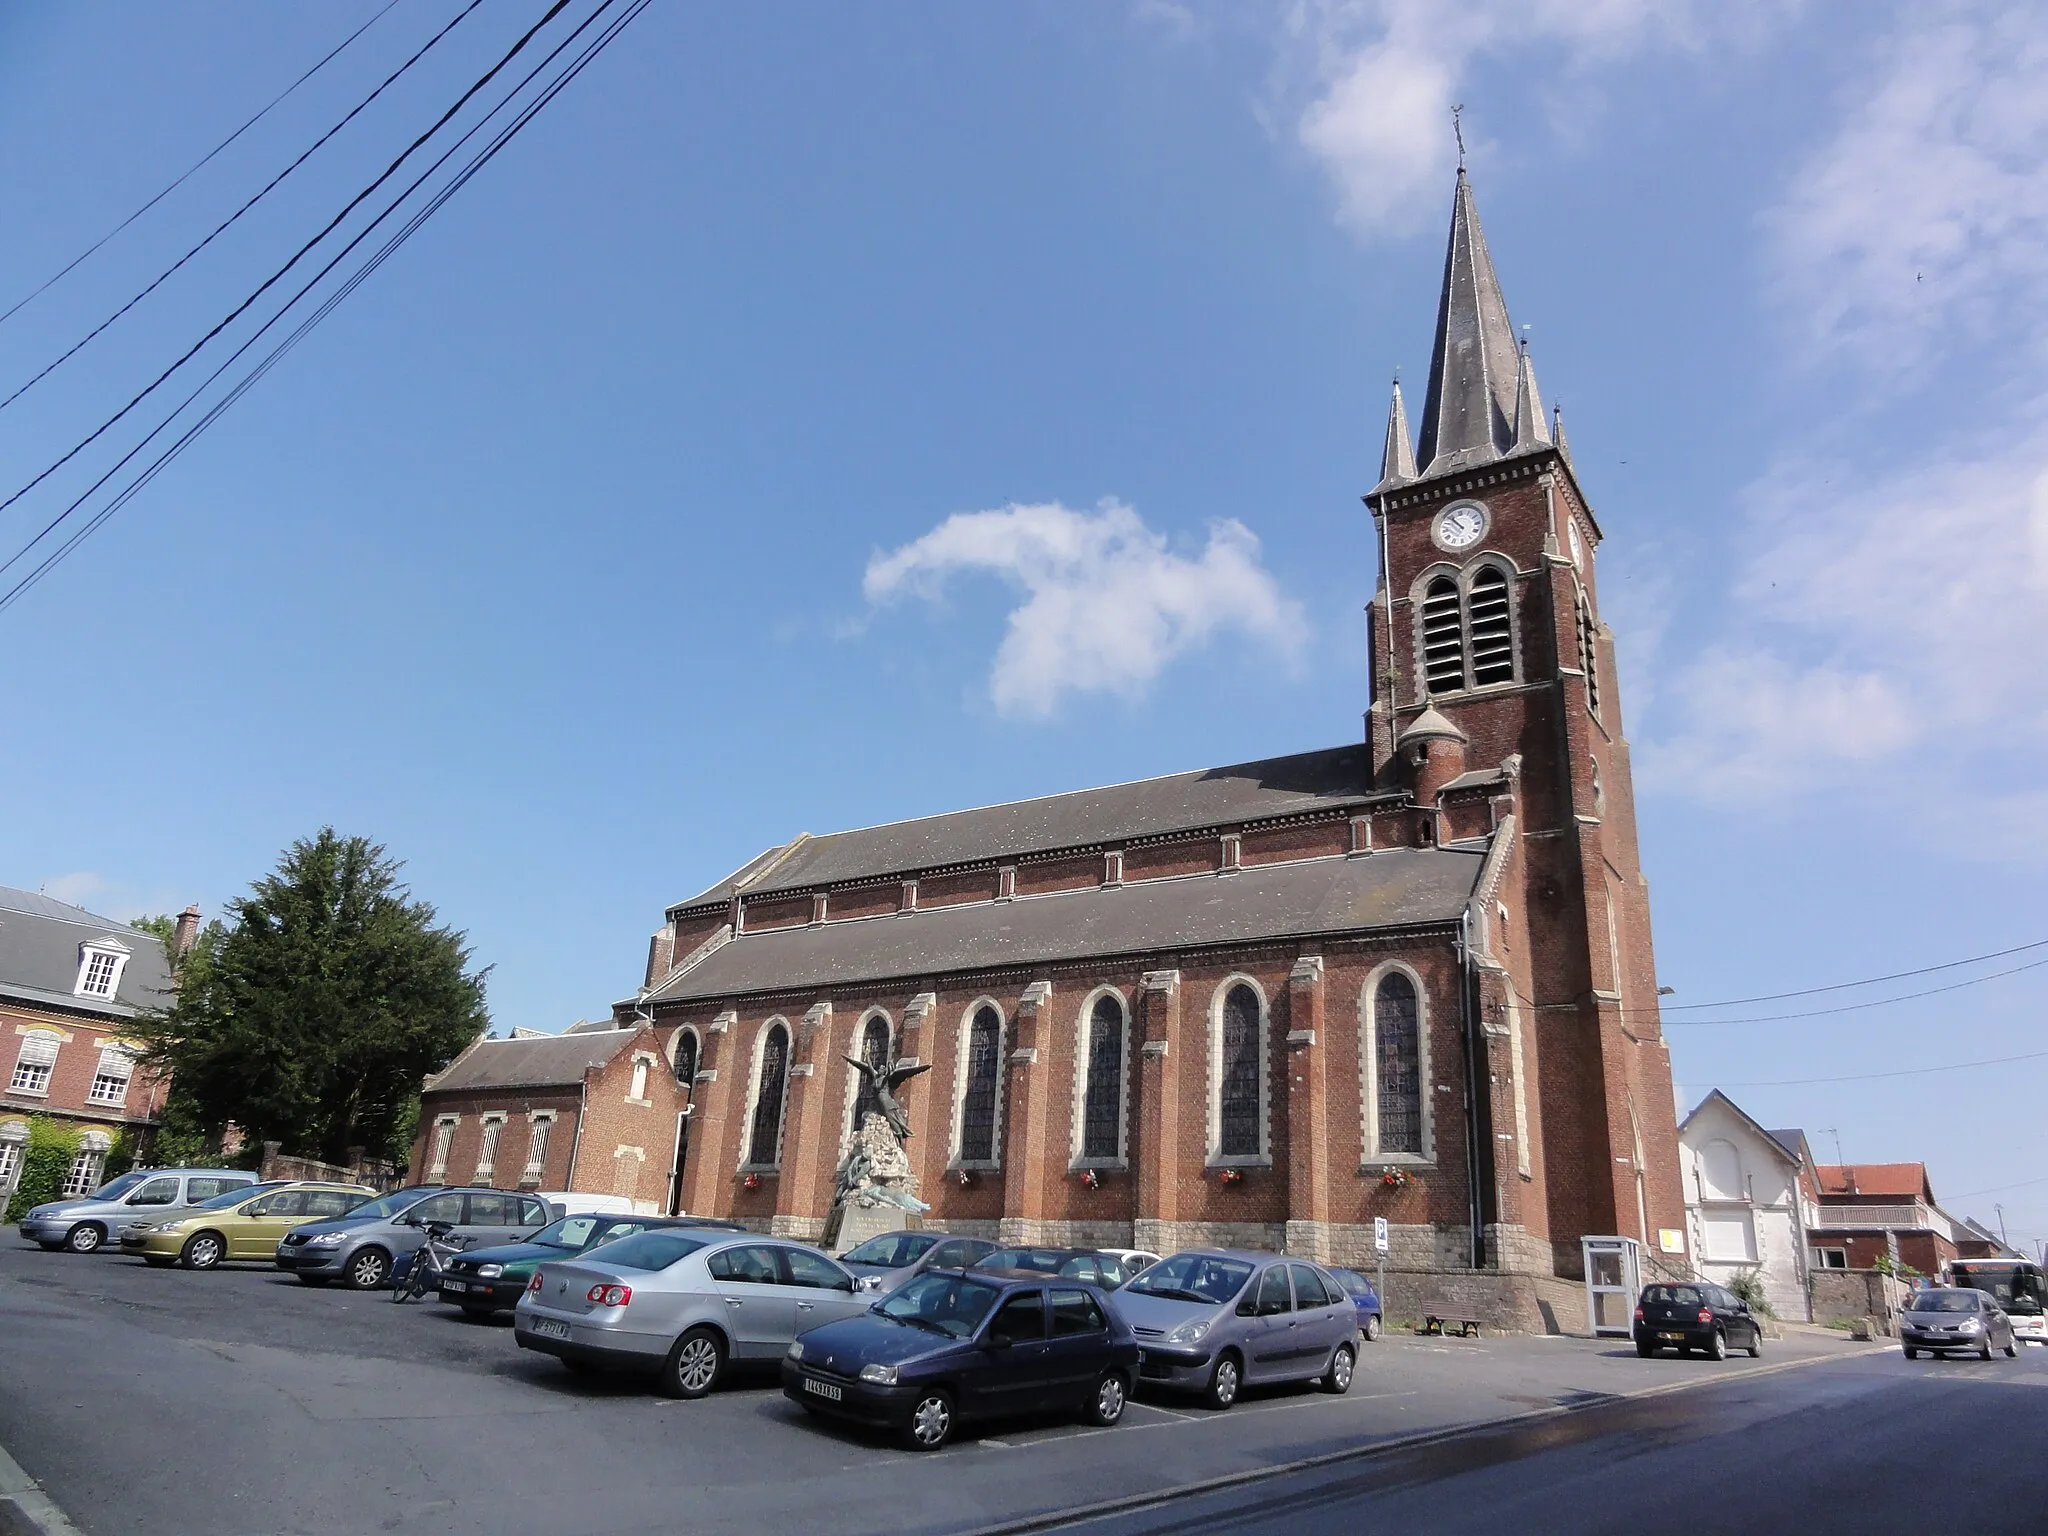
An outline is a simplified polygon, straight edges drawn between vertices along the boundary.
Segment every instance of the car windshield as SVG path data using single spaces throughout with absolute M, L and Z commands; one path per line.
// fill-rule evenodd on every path
M 1907 1310 L 1916 1313 L 1971 1313 L 1979 1310 L 1979 1293 L 1974 1290 L 1930 1290 L 1917 1293 L 1910 1297 L 1907 1304 Z
M 914 1262 L 937 1242 L 937 1237 L 929 1234 L 896 1232 L 878 1235 L 844 1255 L 842 1262 L 888 1268 L 904 1267 Z
M 993 1308 L 1000 1293 L 997 1287 L 956 1274 L 928 1273 L 914 1279 L 872 1309 L 896 1321 L 954 1338 L 970 1337 Z
M 672 1230 L 642 1232 L 603 1244 L 602 1264 L 608 1268 L 632 1269 L 647 1272 L 664 1270 L 708 1244 L 710 1237 Z
M 1013 1248 L 994 1251 L 977 1261 L 975 1267 L 990 1270 L 1012 1270 L 1057 1275 L 1071 1255 L 1066 1250 Z
M 1181 1301 L 1214 1304 L 1228 1302 L 1238 1294 L 1252 1274 L 1252 1266 L 1242 1261 L 1215 1255 L 1179 1254 L 1162 1260 L 1148 1268 L 1127 1284 L 1124 1291 L 1134 1294 L 1148 1294 Z
M 1688 1285 L 1651 1285 L 1642 1292 L 1641 1301 L 1645 1304 L 1662 1304 L 1689 1307 L 1697 1307 L 1703 1304 L 1702 1294 L 1697 1287 Z
M 2043 1313 L 2041 1273 L 2034 1267 L 2008 1263 L 1956 1265 L 1953 1272 L 1953 1285 L 1977 1290 L 1991 1296 L 2008 1312 L 2030 1316 Z
M 1346 1292 L 1353 1296 L 1365 1296 L 1371 1293 L 1370 1283 L 1358 1272 L 1346 1269 L 1333 1269 L 1329 1272 Z
M 409 1189 L 399 1191 L 374 1199 L 347 1212 L 349 1220 L 387 1219 L 398 1215 L 435 1191 L 431 1189 Z
M 605 1225 L 603 1218 L 590 1215 L 566 1216 L 544 1228 L 527 1241 L 571 1251 L 580 1251 L 591 1243 L 594 1234 Z
M 138 1186 L 148 1175 L 142 1172 L 129 1172 L 121 1175 L 95 1191 L 90 1198 L 97 1200 L 113 1200 Z
M 225 1191 L 197 1205 L 194 1209 L 201 1210 L 225 1209 L 235 1206 L 252 1197 L 282 1186 L 280 1182 L 271 1182 L 240 1185 L 231 1190 Z

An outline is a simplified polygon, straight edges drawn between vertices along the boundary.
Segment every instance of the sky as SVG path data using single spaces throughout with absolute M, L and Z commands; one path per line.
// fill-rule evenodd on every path
M 1368 700 L 1361 613 L 1377 579 L 1369 516 L 1390 376 L 1425 372 L 1461 120 L 1494 263 L 1603 526 L 1602 601 L 1617 638 L 1673 1060 L 1686 1106 L 1718 1084 L 1766 1125 L 1804 1127 L 1823 1160 L 1925 1160 L 1946 1206 L 2048 1240 L 2040 1058 L 2045 948 L 1874 988 L 1737 1008 L 1718 1004 L 1946 964 L 2048 939 L 2038 888 L 2048 832 L 2048 5 L 1965 0 L 1253 0 L 1193 3 L 717 7 L 660 0 L 208 432 L 0 617 L 0 879 L 115 915 L 222 906 L 320 826 L 375 837 L 475 951 L 498 1027 L 560 1028 L 632 994 L 663 910 L 787 837 L 1354 741 Z M 10 394 L 163 271 L 458 15 L 445 37 L 226 233 L 0 415 L 0 496 L 26 484 L 163 370 L 373 178 L 543 12 L 541 3 L 30 4 L 0 10 L 0 309 L 11 307 L 175 180 L 367 20 L 363 34 L 170 194 L 0 325 L 0 395 Z M 155 423 L 151 402 L 0 513 L 1 559 L 59 513 Z

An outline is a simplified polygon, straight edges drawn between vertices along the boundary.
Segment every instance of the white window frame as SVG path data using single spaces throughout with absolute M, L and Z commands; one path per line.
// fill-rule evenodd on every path
M 749 1086 L 745 1102 L 745 1115 L 740 1128 L 739 1168 L 742 1173 L 779 1173 L 787 1128 L 788 1093 L 794 1059 L 796 1031 L 788 1019 L 778 1014 L 765 1019 L 756 1031 L 752 1046 Z M 781 1103 L 776 1125 L 776 1144 L 772 1162 L 750 1162 L 746 1159 L 752 1151 L 754 1120 L 763 1085 L 761 1079 L 766 1040 L 777 1025 L 783 1029 L 788 1045 L 780 1091 Z
M 557 1119 L 557 1111 L 548 1110 L 529 1112 L 529 1136 L 526 1160 L 521 1180 L 538 1179 L 544 1174 L 545 1162 L 554 1123 Z
M 104 1180 L 105 1159 L 112 1144 L 111 1137 L 99 1130 L 90 1130 L 83 1135 L 61 1187 L 60 1198 L 77 1198 L 92 1193 Z
M 11 1195 L 18 1177 L 23 1157 L 24 1145 L 22 1141 L 6 1140 L 0 1142 L 0 1197 Z
M 1419 973 L 1405 961 L 1390 959 L 1375 967 L 1365 980 L 1359 999 L 1359 1022 L 1361 1093 L 1361 1143 L 1365 1166 L 1431 1167 L 1435 1165 L 1434 1086 L 1430 1044 L 1431 1032 L 1429 993 Z M 1418 1066 L 1422 1150 L 1418 1153 L 1382 1151 L 1379 1145 L 1377 1084 L 1377 1047 L 1376 1000 L 1380 981 L 1396 970 L 1407 977 L 1415 989 L 1417 998 Z
M 79 969 L 74 983 L 74 995 L 112 1001 L 118 994 L 119 985 L 131 952 L 119 940 L 103 937 L 81 945 Z M 103 976 L 98 973 L 103 963 L 105 968 Z
M 10 1077 L 9 1094 L 47 1098 L 55 1066 L 64 1041 L 63 1036 L 51 1030 L 33 1029 L 22 1032 L 15 1063 Z
M 484 1113 L 480 1119 L 480 1138 L 478 1158 L 473 1173 L 473 1179 L 479 1183 L 493 1174 L 496 1154 L 501 1143 L 503 1128 L 510 1117 L 504 1112 Z
M 435 1183 L 444 1179 L 454 1136 L 461 1119 L 461 1115 L 442 1115 L 435 1118 L 426 1182 Z
M 999 1000 L 985 994 L 970 1003 L 961 1016 L 957 1034 L 952 1116 L 952 1135 L 948 1171 L 1001 1171 L 1005 1111 L 1006 1102 L 1007 1050 L 1011 1024 Z M 990 1159 L 969 1159 L 964 1157 L 964 1112 L 974 1021 L 983 1008 L 993 1008 L 997 1019 L 996 1084 Z
M 1231 973 L 1214 990 L 1208 1011 L 1208 1065 L 1206 1165 L 1211 1168 L 1234 1167 L 1264 1167 L 1272 1165 L 1270 1058 L 1271 1016 L 1268 994 L 1256 978 L 1244 973 Z M 1223 1086 L 1223 1030 L 1225 1003 L 1231 989 L 1240 985 L 1249 987 L 1258 1001 L 1257 1047 L 1258 1069 L 1258 1149 L 1255 1153 L 1225 1155 L 1221 1150 L 1221 1097 Z
M 99 1059 L 87 1097 L 87 1103 L 100 1107 L 120 1108 L 124 1106 L 136 1065 L 135 1056 L 124 1047 L 110 1042 L 102 1045 Z M 115 1085 L 115 1091 L 102 1093 L 102 1083 Z
M 861 1045 L 871 1021 L 880 1018 L 887 1032 L 887 1042 L 884 1049 L 884 1060 L 894 1065 L 897 1034 L 895 1024 L 887 1010 L 880 1007 L 871 1007 L 864 1012 L 856 1023 L 846 1054 L 857 1056 L 861 1055 Z M 840 1143 L 842 1147 L 849 1145 L 858 1128 L 852 1121 L 858 1099 L 860 1075 L 850 1064 L 842 1063 L 846 1076 L 842 1114 L 842 1134 Z
M 1130 1062 L 1134 1011 L 1121 989 L 1105 984 L 1094 989 L 1083 997 L 1074 1033 L 1075 1044 L 1071 1125 L 1070 1170 L 1119 1170 L 1128 1167 L 1128 1141 L 1130 1094 Z M 1086 1101 L 1091 1058 L 1094 1015 L 1097 1002 L 1104 997 L 1114 998 L 1122 1014 L 1124 1048 L 1119 1061 L 1118 1128 L 1117 1153 L 1112 1157 L 1084 1157 Z

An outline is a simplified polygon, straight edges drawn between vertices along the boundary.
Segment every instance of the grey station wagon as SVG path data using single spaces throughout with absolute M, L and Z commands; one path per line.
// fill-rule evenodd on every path
M 1158 1261 L 1109 1296 L 1111 1306 L 1132 1330 L 1140 1347 L 1139 1381 L 1199 1393 L 1212 1408 L 1228 1408 L 1246 1385 L 1318 1379 L 1329 1392 L 1341 1394 L 1349 1389 L 1357 1356 L 1356 1307 L 1335 1280 L 1313 1263 L 1247 1251 L 1186 1250 Z
M 248 1170 L 175 1168 L 133 1171 L 122 1174 L 89 1196 L 37 1205 L 24 1214 L 19 1227 L 21 1237 L 52 1251 L 64 1249 L 79 1253 L 96 1252 L 131 1226 L 162 1219 L 163 1212 L 198 1204 L 230 1190 L 254 1186 L 257 1176 Z
M 528 1194 L 478 1188 L 461 1189 L 411 1188 L 373 1200 L 340 1217 L 296 1227 L 276 1246 L 275 1263 L 307 1284 L 321 1285 L 339 1279 L 356 1290 L 386 1287 L 407 1266 L 426 1238 L 425 1225 L 442 1221 L 454 1228 L 452 1237 L 468 1248 L 524 1241 L 554 1219 L 546 1203 Z

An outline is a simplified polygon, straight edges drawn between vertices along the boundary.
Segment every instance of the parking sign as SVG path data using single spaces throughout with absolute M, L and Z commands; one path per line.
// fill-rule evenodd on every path
M 1383 1255 L 1389 1251 L 1389 1227 L 1386 1217 L 1374 1217 L 1374 1245 L 1377 1252 Z

